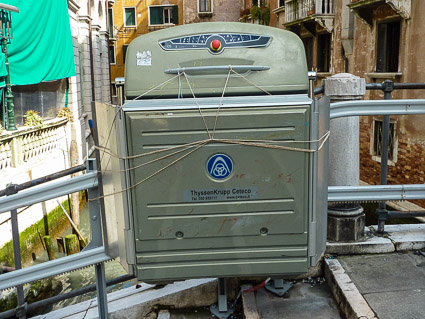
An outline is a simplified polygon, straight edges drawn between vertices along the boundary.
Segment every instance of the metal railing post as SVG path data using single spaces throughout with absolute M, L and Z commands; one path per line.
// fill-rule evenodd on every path
M 107 319 L 108 317 L 108 313 L 107 296 L 106 287 L 105 268 L 104 263 L 100 263 L 95 266 L 96 282 L 97 293 L 98 303 L 98 310 L 99 318 L 103 319 Z
M 13 209 L 11 212 L 11 223 L 12 233 L 13 247 L 14 257 L 15 269 L 17 270 L 22 268 L 21 257 L 20 244 L 18 224 L 17 213 L 17 209 Z M 26 317 L 24 294 L 22 285 L 18 285 L 16 289 L 17 289 L 17 296 L 18 306 L 16 310 L 16 317 L 21 319 L 25 319 Z
M 384 115 L 383 123 L 382 142 L 381 164 L 380 183 L 382 185 L 386 185 L 388 180 L 387 181 L 388 171 L 388 153 L 389 143 L 390 121 L 390 115 Z M 383 234 L 385 227 L 385 223 L 388 218 L 388 212 L 386 208 L 386 201 L 381 201 L 376 212 L 378 219 L 378 232 Z M 383 82 L 384 100 L 391 100 L 391 94 L 394 89 L 394 81 L 387 80 Z

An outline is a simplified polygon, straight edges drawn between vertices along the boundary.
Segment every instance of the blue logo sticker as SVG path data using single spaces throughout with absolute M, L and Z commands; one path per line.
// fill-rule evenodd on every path
M 207 171 L 210 176 L 215 179 L 222 180 L 226 178 L 232 173 L 233 169 L 233 163 L 230 157 L 224 154 L 215 154 L 208 159 L 207 164 Z

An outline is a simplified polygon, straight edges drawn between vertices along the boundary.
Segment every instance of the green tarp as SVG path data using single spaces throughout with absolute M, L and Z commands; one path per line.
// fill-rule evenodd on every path
M 3 78 L 7 76 L 7 71 L 5 57 L 4 53 L 0 51 L 0 78 Z
M 20 12 L 18 13 L 12 13 L 12 22 L 13 38 L 8 46 L 9 60 L 9 67 L 11 78 L 11 83 L 15 85 L 25 85 L 61 79 L 75 75 L 75 70 L 73 46 L 68 11 L 67 0 L 0 0 L 0 2 L 18 7 Z M 4 59 L 0 58 L 0 75 L 4 64 Z

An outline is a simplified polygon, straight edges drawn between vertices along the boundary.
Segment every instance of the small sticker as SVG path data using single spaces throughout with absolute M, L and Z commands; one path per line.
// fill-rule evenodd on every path
M 143 52 L 137 51 L 136 56 L 136 62 L 137 66 L 151 66 L 152 64 L 152 55 L 151 51 L 141 51 Z

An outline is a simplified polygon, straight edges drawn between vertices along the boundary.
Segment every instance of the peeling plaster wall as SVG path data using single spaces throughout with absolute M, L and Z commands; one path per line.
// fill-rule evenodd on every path
M 184 0 L 184 24 L 194 23 L 201 22 L 237 22 L 239 19 L 242 6 L 242 0 L 212 0 L 213 12 L 212 16 L 198 16 L 198 0 Z
M 388 5 L 383 5 L 373 10 L 375 14 L 374 24 L 370 26 L 358 18 L 355 19 L 354 50 L 349 72 L 365 78 L 368 83 L 380 83 L 386 79 L 369 77 L 365 74 L 375 72 L 376 58 L 376 22 L 397 19 L 401 20 L 401 31 L 399 61 L 399 71 L 403 74 L 393 81 L 398 82 L 411 82 L 416 83 L 425 82 L 425 60 L 422 55 L 425 50 L 425 40 L 423 36 L 425 8 L 425 1 L 416 1 L 412 0 L 411 19 L 404 19 Z M 391 116 L 391 121 L 395 122 L 396 132 L 398 145 L 397 150 L 397 162 L 389 166 L 388 184 L 417 183 L 424 183 L 425 159 L 425 115 L 414 115 L 412 116 Z M 360 163 L 361 180 L 371 184 L 379 184 L 380 163 L 372 159 L 371 148 L 371 135 L 373 139 L 373 120 L 380 117 L 362 117 L 360 125 L 361 135 Z M 425 90 L 397 90 L 392 93 L 392 99 L 425 99 Z M 368 91 L 364 99 L 384 99 L 382 91 Z M 416 201 L 415 203 L 425 207 L 425 201 Z

